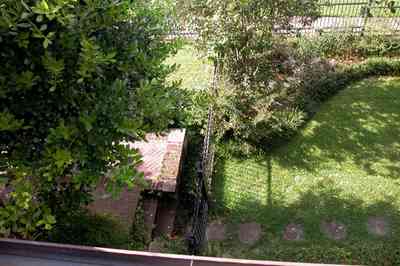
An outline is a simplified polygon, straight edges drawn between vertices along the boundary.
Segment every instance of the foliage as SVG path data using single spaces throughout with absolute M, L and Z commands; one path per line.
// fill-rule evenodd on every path
M 266 131 L 275 132 L 284 131 L 284 128 L 291 128 L 302 118 L 302 114 L 294 108 L 288 107 L 276 108 L 276 112 L 269 111 L 282 99 L 286 97 L 287 89 L 279 78 L 280 70 L 274 66 L 282 60 L 279 47 L 284 43 L 274 36 L 274 30 L 278 27 L 284 29 L 290 26 L 289 19 L 294 16 L 299 16 L 305 18 L 303 23 L 310 23 L 318 14 L 317 1 L 257 1 L 253 0 L 245 1 L 233 0 L 231 1 L 193 1 L 190 9 L 199 29 L 201 47 L 210 52 L 214 65 L 218 65 L 221 79 L 219 91 L 214 95 L 219 115 L 219 125 L 221 125 L 221 135 L 230 134 L 249 141 L 260 142 L 266 134 L 259 134 Z
M 28 239 L 36 239 L 44 231 L 52 229 L 55 222 L 55 218 L 52 214 L 50 209 L 46 206 L 41 205 L 34 196 L 34 189 L 32 184 L 30 181 L 20 177 L 16 177 L 11 183 L 14 189 L 8 196 L 5 207 L 0 205 L 0 235 L 7 237 L 12 235 Z
M 320 106 L 316 114 L 292 140 L 279 147 L 265 151 L 258 149 L 246 157 L 231 153 L 232 147 L 223 147 L 218 151 L 226 149 L 225 153 L 219 152 L 214 178 L 213 195 L 216 200 L 213 206 L 214 218 L 226 225 L 226 240 L 211 243 L 207 255 L 242 258 L 357 265 L 398 265 L 400 257 L 398 246 L 400 242 L 400 190 L 398 185 L 400 170 L 397 166 L 400 155 L 398 151 L 400 128 L 399 114 L 400 94 L 400 78 L 382 77 L 362 80 L 341 88 L 345 88 Z M 255 221 L 262 225 L 263 233 L 260 241 L 251 246 L 240 243 L 238 239 L 239 224 Z M 332 220 L 342 223 L 346 226 L 347 238 L 340 240 L 331 240 L 321 231 L 321 222 L 325 220 Z M 353 73 L 360 70 L 377 73 L 400 74 L 400 65 L 397 61 L 397 72 L 387 64 L 376 62 L 353 68 Z M 367 222 L 370 217 L 382 217 L 386 218 L 388 233 L 384 236 L 377 236 L 368 231 Z M 291 223 L 303 225 L 304 239 L 297 241 L 287 241 L 283 239 L 285 227 Z M 328 82 L 320 85 L 326 86 Z
M 179 112 L 180 104 L 177 100 L 176 83 L 166 85 L 166 76 L 173 70 L 162 63 L 175 49 L 175 43 L 164 42 L 165 33 L 169 30 L 164 26 L 163 8 L 148 1 L 104 0 L 24 0 L 20 1 L 4 0 L 0 2 L 0 24 L 0 60 L 2 64 L 0 71 L 0 165 L 10 181 L 21 180 L 20 185 L 26 182 L 31 189 L 14 187 L 16 193 L 2 211 L 17 211 L 17 216 L 10 216 L 3 222 L 9 234 L 31 238 L 31 232 L 41 228 L 50 229 L 54 221 L 65 217 L 53 217 L 71 214 L 83 204 L 88 203 L 90 189 L 97 183 L 100 176 L 108 176 L 108 188 L 116 193 L 122 184 L 133 185 L 135 179 L 141 176 L 134 168 L 140 161 L 139 153 L 124 146 L 122 141 L 141 139 L 147 131 L 158 132 L 170 126 Z M 27 222 L 22 218 L 34 212 L 34 222 Z M 16 218 L 18 226 L 9 226 Z M 22 199 L 24 203 L 23 209 L 18 207 Z
M 205 58 L 202 54 L 196 51 L 193 45 L 186 42 L 182 49 L 180 49 L 176 55 L 168 59 L 166 63 L 177 69 L 167 78 L 170 83 L 179 82 L 182 89 L 179 91 L 183 109 L 179 126 L 189 129 L 193 129 L 195 131 L 204 129 L 204 128 L 207 123 L 207 115 L 209 106 L 211 102 L 210 89 L 212 81 L 212 76 L 213 68 L 210 61 Z
M 148 236 L 151 236 L 151 232 L 148 232 L 150 228 L 146 227 L 144 213 L 143 204 L 143 200 L 140 200 L 136 209 L 134 221 L 132 225 L 132 226 L 129 239 L 129 248 L 133 250 L 143 250 L 143 251 L 147 250 L 147 247 L 151 241 Z
M 301 54 L 310 54 L 317 56 L 332 58 L 346 59 L 361 58 L 373 56 L 387 56 L 398 55 L 400 52 L 400 46 L 397 38 L 396 37 L 371 34 L 362 35 L 349 33 L 325 33 L 317 37 L 304 37 L 294 40 L 294 44 Z
M 98 214 L 94 215 L 90 214 L 86 211 L 81 210 L 73 215 L 66 216 L 58 222 L 55 228 L 46 240 L 58 243 L 63 243 L 79 245 L 94 246 L 113 248 L 128 248 L 129 233 L 120 228 L 123 228 L 115 218 L 107 215 L 100 215 Z
M 161 251 L 162 253 L 179 254 L 187 254 L 187 252 L 186 239 L 182 238 L 174 238 L 174 239 L 164 236 L 162 236 L 157 238 L 153 241 L 153 245 L 157 246 Z
M 361 64 L 357 64 L 343 67 L 334 72 L 331 72 L 326 75 L 304 83 L 303 85 L 310 103 L 321 103 L 353 82 L 359 81 L 374 76 L 396 76 L 400 75 L 400 61 L 383 58 L 372 58 Z

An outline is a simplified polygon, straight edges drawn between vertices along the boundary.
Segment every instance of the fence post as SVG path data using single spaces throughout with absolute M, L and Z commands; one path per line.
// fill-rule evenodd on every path
M 361 35 L 363 36 L 365 32 L 369 17 L 372 15 L 371 13 L 373 2 L 376 0 L 369 0 L 367 6 L 363 6 L 362 8 L 363 12 L 362 17 L 363 15 L 363 19 L 361 31 Z

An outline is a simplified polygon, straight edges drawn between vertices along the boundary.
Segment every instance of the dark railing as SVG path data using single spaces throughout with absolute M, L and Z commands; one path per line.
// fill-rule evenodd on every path
M 391 35 L 399 34 L 400 28 L 400 5 L 399 1 L 394 1 L 358 0 L 319 0 L 318 4 L 320 12 L 320 16 L 316 18 L 306 25 L 301 23 L 305 19 L 302 17 L 296 17 L 292 18 L 290 31 L 286 28 L 282 30 L 277 27 L 277 33 L 285 33 L 308 34 L 330 32 L 350 32 L 363 34 L 368 33 Z
M 318 5 L 320 13 L 319 17 L 312 19 L 308 19 L 304 17 L 292 17 L 289 29 L 286 26 L 283 28 L 276 25 L 275 32 L 279 34 L 307 34 L 331 32 L 375 33 L 374 34 L 396 35 L 400 33 L 400 1 L 366 0 L 319 0 Z M 196 27 L 192 25 L 188 26 L 180 26 L 179 22 L 175 21 L 171 36 L 180 37 L 186 37 L 193 38 L 197 37 L 197 32 Z M 305 25 L 304 21 L 308 21 Z
M 27 266 L 88 266 L 86 265 L 101 266 L 109 265 L 120 266 L 134 265 L 141 266 L 152 266 L 156 265 L 171 266 L 241 266 L 245 265 L 262 266 L 323 266 L 320 264 L 309 264 L 282 262 L 260 261 L 240 260 L 177 255 L 130 251 L 103 248 L 53 244 L 47 243 L 5 239 L 0 239 L 0 265 Z
M 208 113 L 206 129 L 201 152 L 200 161 L 198 162 L 197 171 L 196 197 L 194 209 L 194 214 L 192 220 L 192 229 L 188 239 L 189 249 L 190 254 L 200 254 L 207 241 L 206 231 L 207 227 L 209 204 L 209 200 L 211 189 L 213 171 L 214 161 L 214 145 L 213 141 L 214 135 L 214 110 L 212 105 L 210 105 Z M 212 93 L 215 92 L 217 84 L 217 67 L 214 67 L 214 74 L 212 86 Z

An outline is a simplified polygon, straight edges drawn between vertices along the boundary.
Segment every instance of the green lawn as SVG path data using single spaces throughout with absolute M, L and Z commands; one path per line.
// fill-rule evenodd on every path
M 227 157 L 218 159 L 214 188 L 214 219 L 220 220 L 227 225 L 227 241 L 211 242 L 208 248 L 208 255 L 243 258 L 334 263 L 360 263 L 374 265 L 394 265 L 400 262 L 400 161 L 400 78 L 381 78 L 365 80 L 350 86 L 322 106 L 317 114 L 301 132 L 301 133 L 285 146 L 266 154 L 262 154 L 248 158 Z M 260 223 L 264 232 L 262 238 L 253 246 L 241 244 L 237 237 L 238 223 L 255 222 Z M 345 240 L 330 240 L 321 231 L 320 225 L 322 221 L 336 221 L 346 225 L 347 235 Z M 374 236 L 368 233 L 366 225 L 368 218 L 379 216 L 388 221 L 389 234 L 383 237 Z M 304 240 L 295 242 L 283 240 L 282 236 L 286 225 L 292 223 L 304 225 Z
M 199 53 L 196 50 L 193 46 L 189 45 L 185 45 L 175 56 L 168 59 L 166 63 L 171 65 L 176 64 L 178 67 L 177 71 L 170 76 L 170 81 L 177 80 L 182 80 L 182 88 L 187 89 L 199 90 L 200 89 L 207 89 L 209 86 L 211 81 L 213 69 L 212 64 Z
M 320 0 L 319 2 L 323 5 L 321 9 L 322 16 L 344 17 L 346 16 L 355 17 L 359 17 L 361 13 L 362 6 L 368 5 L 368 0 Z M 398 17 L 400 13 L 400 9 L 397 9 L 395 14 L 391 13 L 388 8 L 380 8 L 386 5 L 382 4 L 375 4 L 371 6 L 372 8 L 371 12 L 374 17 L 391 17 L 395 16 Z M 400 0 L 395 0 L 395 6 L 400 6 Z M 325 3 L 329 3 L 331 5 L 326 5 Z

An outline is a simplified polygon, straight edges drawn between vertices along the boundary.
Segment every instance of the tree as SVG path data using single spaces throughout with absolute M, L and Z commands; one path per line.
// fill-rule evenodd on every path
M 292 57 L 278 32 L 281 31 L 290 30 L 293 18 L 305 24 L 310 23 L 319 15 L 318 1 L 314 0 L 267 1 L 249 0 L 192 0 L 191 10 L 196 20 L 196 24 L 200 29 L 201 48 L 211 53 L 213 59 L 225 84 L 220 83 L 219 87 L 216 107 L 220 109 L 219 123 L 222 129 L 222 134 L 230 133 L 243 139 L 255 142 L 262 142 L 276 133 L 283 132 L 288 128 L 297 126 L 302 119 L 302 114 L 286 103 L 290 101 L 290 88 L 286 86 L 283 77 L 293 69 L 289 64 L 282 64 L 286 61 L 290 62 Z
M 176 102 L 175 85 L 167 86 L 164 78 L 173 70 L 162 63 L 177 47 L 171 42 L 163 42 L 166 31 L 162 9 L 139 0 L 0 0 L 0 61 L 2 66 L 0 71 L 0 171 L 12 189 L 4 207 L 0 209 L 0 235 L 33 238 L 50 229 L 57 219 L 77 209 L 89 201 L 90 191 L 102 176 L 107 176 L 109 191 L 115 191 L 123 184 L 133 185 L 134 181 L 141 176 L 134 168 L 141 161 L 138 153 L 124 146 L 122 141 L 142 139 L 145 133 L 150 131 L 159 132 L 170 126 L 179 106 Z

